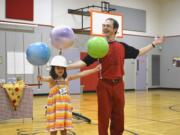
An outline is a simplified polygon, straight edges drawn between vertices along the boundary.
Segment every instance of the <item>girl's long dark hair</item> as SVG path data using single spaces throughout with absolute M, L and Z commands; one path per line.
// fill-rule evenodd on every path
M 58 76 L 55 72 L 55 66 L 52 66 L 50 71 L 49 74 L 55 81 L 58 77 Z M 64 80 L 67 76 L 66 68 L 64 68 L 64 74 L 62 76 Z

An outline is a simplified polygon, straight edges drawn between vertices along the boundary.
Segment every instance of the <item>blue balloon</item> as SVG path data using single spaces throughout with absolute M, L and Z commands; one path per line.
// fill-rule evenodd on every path
M 36 43 L 30 44 L 27 49 L 26 52 L 27 59 L 29 62 L 30 63 L 33 65 L 38 66 L 45 65 L 48 61 L 50 57 L 51 53 L 50 55 L 50 50 L 48 46 L 44 43 L 42 42 L 38 42 Z

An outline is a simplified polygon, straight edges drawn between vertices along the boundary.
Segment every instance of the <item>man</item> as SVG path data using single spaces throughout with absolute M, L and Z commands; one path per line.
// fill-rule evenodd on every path
M 115 41 L 115 36 L 117 32 L 119 25 L 117 21 L 111 18 L 107 18 L 109 19 L 106 19 L 102 26 L 103 33 L 105 36 L 109 44 L 109 52 L 104 58 L 100 59 L 100 61 L 102 68 L 100 72 L 101 72 L 101 76 L 98 82 L 97 90 L 98 104 L 98 127 L 99 135 L 108 135 L 108 131 L 109 121 L 110 119 L 110 134 L 113 135 L 122 135 L 124 130 L 124 103 L 125 105 L 124 98 L 124 84 L 123 80 L 124 70 L 124 60 L 130 58 L 135 58 L 146 53 L 156 46 L 164 42 L 164 38 L 162 37 L 156 39 L 150 44 L 140 49 L 137 49 L 128 45 L 124 43 Z M 83 59 L 71 64 L 68 67 L 68 69 L 72 69 L 79 68 L 90 65 L 91 64 L 97 60 L 93 58 L 88 55 Z

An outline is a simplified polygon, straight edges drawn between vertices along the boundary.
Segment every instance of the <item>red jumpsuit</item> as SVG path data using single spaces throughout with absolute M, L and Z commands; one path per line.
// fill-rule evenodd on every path
M 102 59 L 100 61 L 102 65 L 101 76 L 102 74 L 102 79 L 99 80 L 97 88 L 98 104 L 98 121 L 99 135 L 108 135 L 108 132 L 109 120 L 111 120 L 110 127 L 110 131 L 111 135 L 120 135 L 123 133 L 124 127 L 124 103 L 125 105 L 124 98 L 124 84 L 123 80 L 124 70 L 123 65 L 124 67 L 125 51 L 124 46 L 118 44 L 120 43 L 117 42 L 111 42 L 109 50 L 108 55 Z
M 111 135 L 121 135 L 123 134 L 124 126 L 124 103 L 125 105 L 124 96 L 124 84 L 123 80 L 124 70 L 124 60 L 130 58 L 135 58 L 139 55 L 139 50 L 133 47 L 121 42 L 121 43 L 115 41 L 110 43 L 109 44 L 110 48 L 108 53 L 103 59 L 99 59 L 102 65 L 101 76 L 98 82 L 97 90 L 98 102 L 98 125 L 99 135 L 108 135 L 108 131 L 109 121 L 110 119 L 110 131 Z M 87 65 L 89 65 L 98 60 L 87 55 L 83 60 Z

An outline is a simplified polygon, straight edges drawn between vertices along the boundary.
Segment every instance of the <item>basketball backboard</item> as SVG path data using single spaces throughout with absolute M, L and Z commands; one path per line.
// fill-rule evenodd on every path
M 91 11 L 90 22 L 91 20 L 90 25 L 91 35 L 98 36 L 103 36 L 102 29 L 102 25 L 107 18 L 112 18 L 116 20 L 119 24 L 118 33 L 117 31 L 116 37 L 121 38 L 123 37 L 123 16 L 121 14 L 117 13 L 102 12 L 100 11 Z

